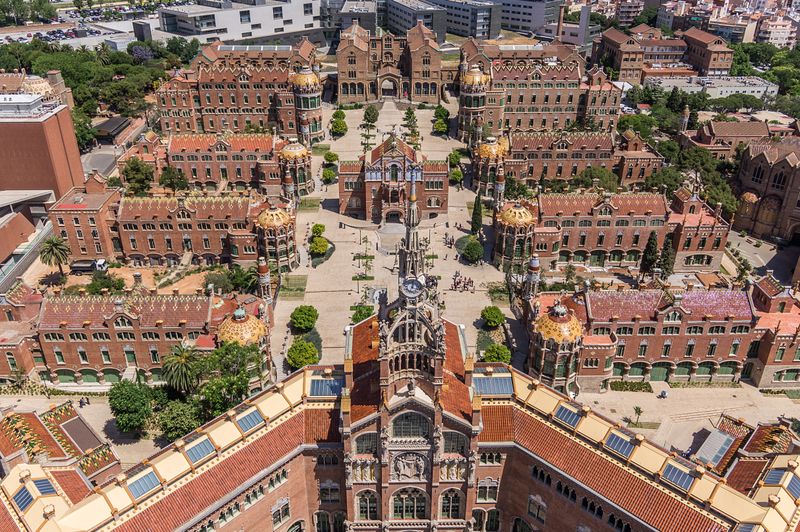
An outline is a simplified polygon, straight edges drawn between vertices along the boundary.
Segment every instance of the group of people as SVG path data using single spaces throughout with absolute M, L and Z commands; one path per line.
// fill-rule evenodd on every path
M 84 396 L 79 399 L 79 407 L 82 408 L 85 406 L 90 404 L 90 401 L 88 397 Z
M 455 244 L 455 237 L 449 236 L 449 234 L 445 232 L 444 239 L 444 243 L 448 248 L 452 248 Z
M 468 277 L 463 276 L 459 271 L 456 271 L 453 276 L 453 280 L 451 284 L 451 290 L 463 292 L 466 291 L 475 292 L 474 280 Z

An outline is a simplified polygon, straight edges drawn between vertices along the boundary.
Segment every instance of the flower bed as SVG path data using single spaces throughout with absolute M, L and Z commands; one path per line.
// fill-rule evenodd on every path
M 610 381 L 610 390 L 615 391 L 647 392 L 652 394 L 653 390 L 649 382 L 627 381 Z

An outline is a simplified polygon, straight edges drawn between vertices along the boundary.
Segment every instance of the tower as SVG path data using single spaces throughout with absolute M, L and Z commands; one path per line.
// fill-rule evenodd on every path
M 523 299 L 528 300 L 534 299 L 537 295 L 538 291 L 538 286 L 540 282 L 540 263 L 538 254 L 533 254 L 530 260 L 523 293 Z
M 497 165 L 496 179 L 494 187 L 494 195 L 495 209 L 496 211 L 501 208 L 504 201 L 505 179 L 504 170 L 504 166 L 502 163 Z
M 272 304 L 271 285 L 270 270 L 264 257 L 259 257 L 257 267 L 259 297 L 265 300 L 267 304 Z
M 322 87 L 318 76 L 309 66 L 304 66 L 300 71 L 292 75 L 290 79 L 293 87 L 298 130 L 301 142 L 307 146 L 324 138 L 324 130 L 322 126 L 322 112 L 321 103 Z
M 405 236 L 401 242 L 398 252 L 399 260 L 399 281 L 401 285 L 405 278 L 418 278 L 424 273 L 425 251 L 427 247 L 427 243 L 420 240 L 418 228 L 419 222 L 419 210 L 417 205 L 416 186 L 416 179 L 412 173 L 411 187 L 405 219 Z

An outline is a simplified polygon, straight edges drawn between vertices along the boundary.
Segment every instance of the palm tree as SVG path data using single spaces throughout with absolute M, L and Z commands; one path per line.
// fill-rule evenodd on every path
M 241 292 L 248 293 L 254 293 L 256 288 L 258 279 L 257 268 L 254 266 L 244 269 L 239 266 L 234 266 L 230 271 L 228 275 L 231 282 L 235 289 Z
M 44 241 L 40 250 L 40 258 L 43 263 L 48 266 L 57 266 L 61 275 L 64 276 L 63 266 L 69 262 L 70 248 L 66 241 L 62 238 L 58 236 L 52 236 Z
M 110 57 L 111 51 L 110 46 L 104 42 L 97 45 L 95 49 L 97 61 L 103 65 L 108 65 L 110 62 Z
M 634 406 L 633 410 L 636 416 L 635 426 L 639 426 L 639 419 L 643 412 L 643 409 L 639 406 Z
M 194 347 L 178 345 L 173 348 L 171 353 L 163 360 L 163 375 L 168 385 L 187 395 L 195 389 L 198 383 L 198 370 L 197 351 Z

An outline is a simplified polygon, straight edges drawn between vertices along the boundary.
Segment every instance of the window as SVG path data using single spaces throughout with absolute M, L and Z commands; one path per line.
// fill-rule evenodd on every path
M 461 496 L 459 492 L 455 490 L 448 490 L 441 496 L 441 501 L 440 518 L 458 519 L 461 518 Z
M 532 528 L 526 522 L 519 518 L 515 518 L 513 523 L 512 532 L 532 532 Z
M 375 492 L 369 491 L 362 491 L 357 495 L 358 517 L 359 519 L 368 520 L 378 520 L 377 498 Z
M 338 465 L 339 461 L 337 456 L 333 454 L 321 454 L 317 456 L 317 465 L 322 466 L 333 466 Z
M 483 465 L 497 465 L 501 464 L 502 460 L 502 454 L 498 453 L 484 452 L 480 454 L 480 463 Z
M 128 482 L 128 488 L 135 500 L 138 499 L 161 485 L 154 472 L 150 471 L 145 475 L 132 482 Z
M 393 422 L 393 437 L 398 438 L 427 438 L 429 434 L 429 424 L 428 420 L 418 413 L 412 412 L 406 412 L 396 417 Z
M 498 482 L 491 479 L 480 481 L 478 488 L 477 501 L 480 502 L 496 502 L 498 493 Z
M 340 490 L 338 485 L 330 481 L 326 481 L 320 485 L 319 492 L 319 498 L 321 503 L 326 504 L 339 503 L 340 499 Z
M 638 333 L 640 335 L 655 335 L 656 330 L 655 327 L 645 326 L 639 328 Z
M 465 437 L 460 433 L 448 431 L 444 433 L 444 453 L 452 453 L 465 454 L 467 446 Z
M 543 524 L 545 521 L 547 509 L 546 505 L 543 500 L 540 496 L 536 495 L 537 496 L 529 496 L 527 509 L 528 515 L 534 518 Z
M 195 464 L 215 451 L 214 445 L 206 438 L 186 451 L 186 454 L 192 463 Z
M 372 433 L 362 434 L 356 438 L 356 454 L 373 454 L 377 453 L 377 433 Z
M 316 512 L 314 516 L 315 525 L 316 525 L 315 532 L 330 532 L 330 523 L 329 516 L 327 512 Z
M 116 328 L 132 328 L 132 322 L 127 318 L 123 316 L 120 316 L 115 320 L 114 324 Z
M 395 493 L 392 498 L 392 517 L 396 519 L 424 519 L 426 516 L 426 509 L 427 503 L 426 496 L 421 490 L 414 488 L 406 488 Z
M 744 325 L 740 325 L 738 326 L 734 326 L 731 331 L 734 334 L 745 334 L 749 332 L 750 328 L 749 326 Z
M 713 326 L 709 328 L 709 332 L 710 334 L 715 335 L 725 334 L 725 327 L 723 326 Z
M 304 15 L 312 15 L 313 13 L 313 7 L 311 3 L 306 3 L 302 5 L 304 10 Z
M 665 322 L 680 322 L 681 320 L 681 314 L 677 311 L 672 311 L 668 313 L 667 314 L 664 319 Z
M 702 335 L 703 333 L 703 327 L 697 326 L 691 326 L 686 328 L 686 333 L 690 335 Z
M 281 499 L 272 509 L 272 517 L 273 527 L 277 527 L 286 522 L 290 518 L 290 514 L 289 499 Z

